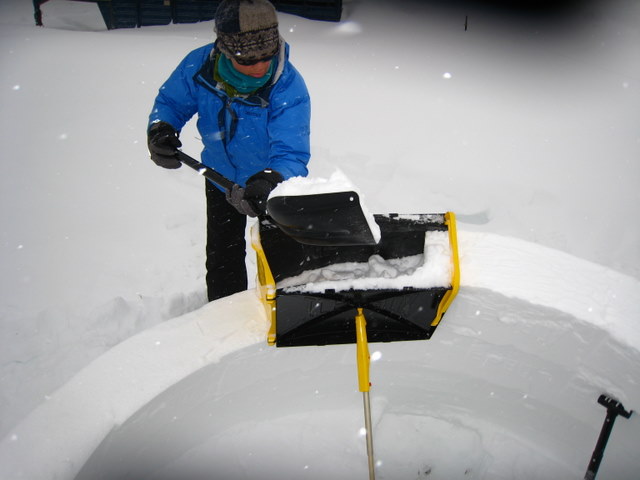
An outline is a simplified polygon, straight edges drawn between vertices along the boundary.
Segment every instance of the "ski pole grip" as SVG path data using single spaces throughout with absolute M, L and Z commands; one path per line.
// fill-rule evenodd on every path
M 603 394 L 598 399 L 598 403 L 605 407 L 608 411 L 624 417 L 628 419 L 634 411 L 626 411 L 622 403 L 608 396 Z
M 584 480 L 594 480 L 596 476 L 603 458 L 605 449 L 618 414 L 628 419 L 634 411 L 626 411 L 623 406 L 622 403 L 605 394 L 601 394 L 596 402 L 603 406 L 607 409 L 606 417 L 604 422 L 597 442 L 585 475 Z

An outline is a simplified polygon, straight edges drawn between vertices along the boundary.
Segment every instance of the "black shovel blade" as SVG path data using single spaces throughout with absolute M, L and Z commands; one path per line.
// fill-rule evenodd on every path
M 284 233 L 303 244 L 322 246 L 342 246 L 375 245 L 376 241 L 361 206 L 358 194 L 352 191 L 289 196 L 279 196 L 271 197 L 267 203 L 267 213 Z

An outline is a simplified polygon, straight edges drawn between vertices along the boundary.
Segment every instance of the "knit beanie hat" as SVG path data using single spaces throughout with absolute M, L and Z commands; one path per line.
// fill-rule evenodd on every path
M 218 6 L 215 16 L 215 31 L 217 35 L 217 46 L 224 55 L 231 59 L 235 59 L 238 63 L 248 65 L 267 58 L 272 57 L 278 53 L 280 45 L 280 38 L 278 30 L 278 22 L 275 7 L 267 0 L 223 0 Z

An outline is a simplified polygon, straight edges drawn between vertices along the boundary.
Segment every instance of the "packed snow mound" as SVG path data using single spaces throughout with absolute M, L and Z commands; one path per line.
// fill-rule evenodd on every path
M 461 276 L 461 286 L 486 288 L 513 298 L 522 299 L 533 304 L 556 309 L 578 319 L 595 325 L 607 331 L 620 342 L 636 350 L 640 350 L 640 323 L 632 319 L 640 318 L 640 280 L 558 250 L 500 235 L 488 233 L 473 233 L 462 231 L 458 236 L 460 252 Z

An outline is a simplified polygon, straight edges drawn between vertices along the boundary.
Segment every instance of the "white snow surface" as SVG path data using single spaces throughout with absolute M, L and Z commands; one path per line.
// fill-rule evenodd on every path
M 452 285 L 453 265 L 453 256 L 448 232 L 427 232 L 425 236 L 425 246 L 424 253 L 400 258 L 385 259 L 379 255 L 372 255 L 367 262 L 354 262 L 336 263 L 326 267 L 307 271 L 299 275 L 281 280 L 276 286 L 290 292 L 324 292 L 328 290 L 343 291 L 351 289 L 361 290 L 384 289 L 401 289 L 409 287 L 426 289 L 436 287 L 448 287 Z
M 566 14 L 525 16 L 468 2 L 345 1 L 341 23 L 317 22 L 279 13 L 282 34 L 291 44 L 292 59 L 306 79 L 313 100 L 311 178 L 327 178 L 338 168 L 360 189 L 371 212 L 428 213 L 450 211 L 457 213 L 462 281 L 461 291 L 430 341 L 371 344 L 372 407 L 378 479 L 582 479 L 606 412 L 595 400 L 602 393 L 612 394 L 629 409 L 640 409 L 640 189 L 640 29 L 640 3 L 630 0 L 575 3 Z M 253 289 L 207 305 L 204 284 L 204 179 L 187 169 L 164 171 L 148 161 L 145 120 L 159 86 L 187 51 L 213 39 L 211 22 L 107 31 L 94 3 L 51 0 L 42 6 L 45 28 L 34 27 L 31 2 L 4 0 L 0 4 L 0 78 L 3 155 L 0 244 L 0 479 L 127 478 L 122 467 L 136 478 L 278 478 L 367 478 L 367 467 L 353 345 L 278 349 L 265 345 L 266 319 Z M 597 478 L 633 480 L 640 469 L 640 422 L 636 414 L 617 421 Z M 201 144 L 192 121 L 181 133 L 185 151 L 196 155 Z
M 335 170 L 328 178 L 318 177 L 293 177 L 281 183 L 271 192 L 270 197 L 307 195 L 340 192 L 357 191 L 357 186 L 340 170 Z
M 314 195 L 321 194 L 345 192 L 355 192 L 359 200 L 361 208 L 373 237 L 376 243 L 380 242 L 381 236 L 380 228 L 375 221 L 374 216 L 368 208 L 364 197 L 362 193 L 359 189 L 341 170 L 337 169 L 328 178 L 320 177 L 293 177 L 279 184 L 271 193 L 268 198 L 288 196 Z M 355 196 L 349 200 L 355 201 Z

